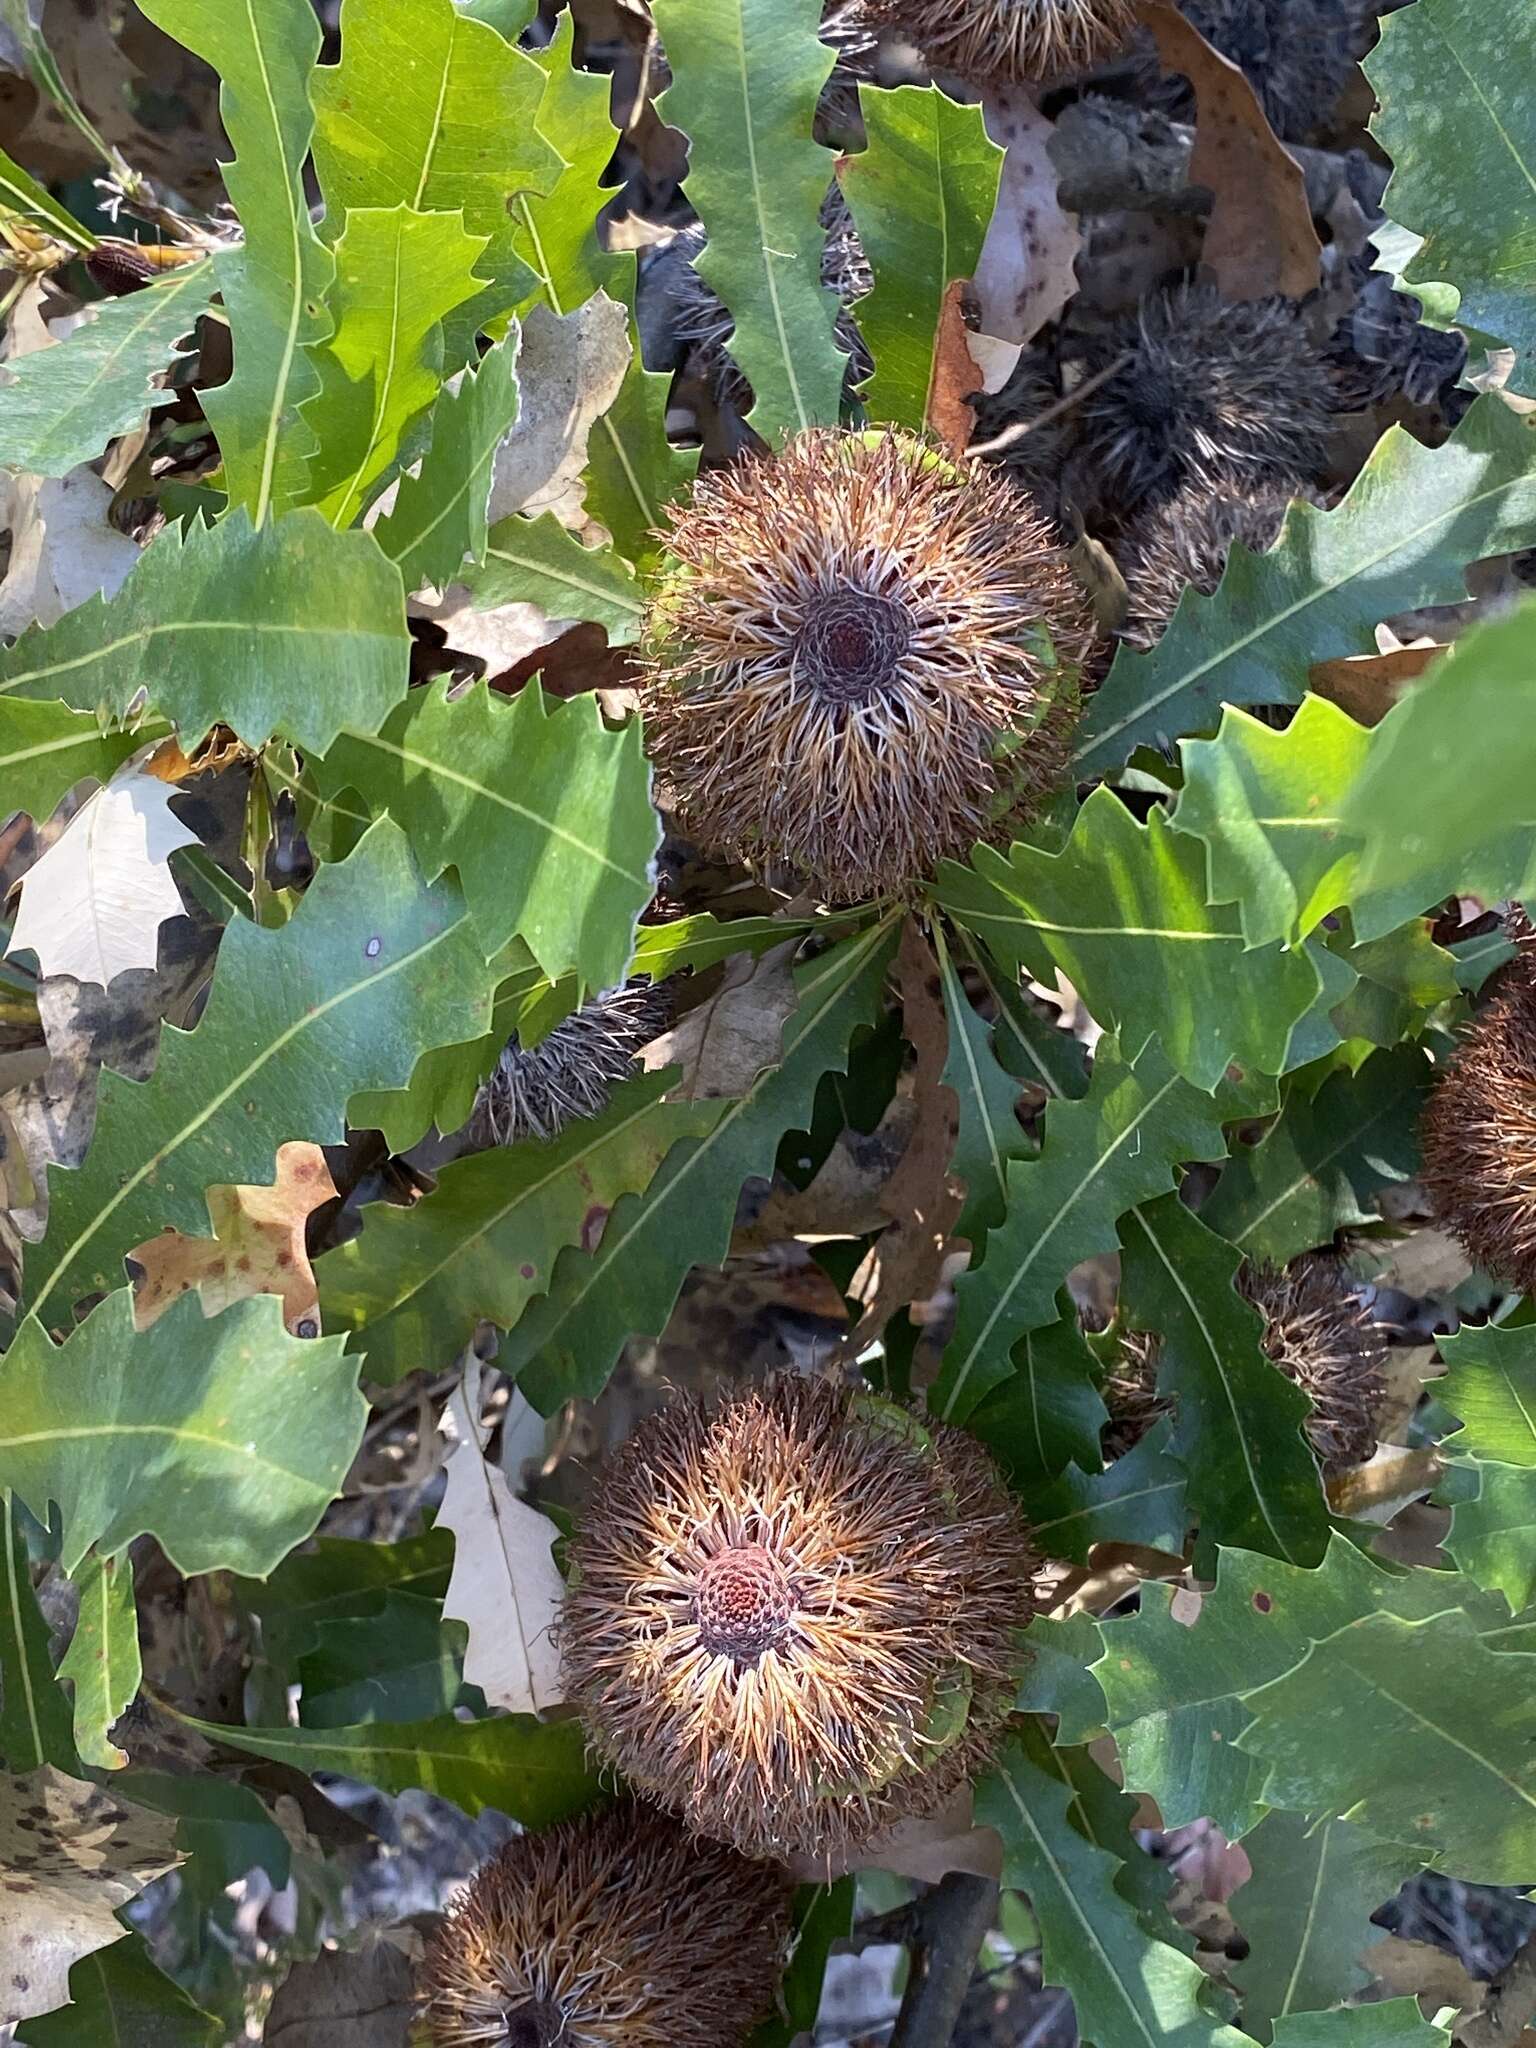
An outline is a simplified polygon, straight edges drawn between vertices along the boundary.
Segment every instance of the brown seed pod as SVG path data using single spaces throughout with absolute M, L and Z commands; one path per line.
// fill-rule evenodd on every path
M 933 66 L 973 79 L 1019 82 L 1044 80 L 1084 69 L 1121 46 L 1135 21 L 1133 0 L 865 0 L 869 18 L 911 39 Z
M 1232 543 L 1238 540 L 1253 553 L 1263 553 L 1276 543 L 1289 506 L 1297 495 L 1317 504 L 1320 497 L 1303 483 L 1280 479 L 1195 479 L 1138 523 L 1120 554 L 1131 608 L 1122 636 L 1142 649 L 1155 645 L 1170 622 L 1185 588 L 1212 595 L 1222 579 Z
M 1314 1407 L 1302 1426 L 1325 1472 L 1343 1470 L 1368 1460 L 1376 1445 L 1376 1416 L 1384 1392 L 1385 1338 L 1349 1286 L 1338 1262 L 1324 1254 L 1297 1259 L 1285 1268 L 1243 1265 L 1237 1277 L 1238 1290 L 1264 1318 L 1261 1344 L 1265 1357 L 1308 1395 Z M 1111 1419 L 1105 1442 L 1109 1455 L 1119 1457 L 1134 1446 L 1170 1404 L 1158 1396 L 1157 1379 L 1161 1342 L 1157 1335 L 1130 1331 L 1122 1337 L 1120 1355 L 1101 1389 Z
M 649 746 L 687 833 L 708 851 L 790 866 L 839 902 L 910 891 L 946 856 L 963 857 L 977 839 L 998 836 L 1060 774 L 1080 664 L 1092 640 L 1091 616 L 1062 551 L 1027 498 L 998 473 L 957 466 L 906 436 L 814 429 L 794 437 L 776 457 L 751 458 L 700 478 L 690 503 L 670 514 L 670 563 L 651 605 L 643 696 Z
M 514 1838 L 480 1868 L 428 1944 L 421 1975 L 427 2036 L 436 2048 L 737 2048 L 770 2010 L 787 1951 L 789 1884 L 780 1872 L 689 1836 L 671 1819 L 642 1808 L 621 1806 Z
M 1504 968 L 1433 1091 L 1421 1126 L 1422 1180 L 1433 1199 L 1437 1215 L 1479 1269 L 1526 1292 L 1536 1288 L 1536 949 L 1523 916 L 1510 928 L 1519 950 Z
M 514 1033 L 476 1097 L 469 1125 L 470 1140 L 478 1148 L 554 1138 L 572 1122 L 596 1117 L 607 1107 L 613 1087 L 634 1075 L 638 1053 L 668 1026 L 673 1011 L 669 985 L 636 978 L 597 995 L 554 1026 L 537 1044 L 525 1050 Z
M 1020 1514 L 976 1441 L 855 1389 L 787 1376 L 736 1396 L 714 1411 L 682 1399 L 640 1424 L 615 1456 L 578 1532 L 561 1635 L 564 1679 L 599 1752 L 647 1796 L 681 1813 L 690 1826 L 750 1854 L 828 1856 L 886 1826 L 941 1805 L 988 1755 L 1017 1691 L 1018 1632 L 1030 1617 L 1033 1555 Z
M 1148 297 L 1133 317 L 1098 336 L 1084 359 L 1085 384 L 1123 354 L 1129 359 L 1076 406 L 1077 440 L 1067 482 L 1082 509 L 1111 522 L 1123 521 L 1143 506 L 1163 501 L 1193 482 L 1287 480 L 1312 474 L 1322 462 L 1331 409 L 1328 371 L 1293 303 L 1278 297 L 1231 304 L 1210 286 L 1186 285 Z

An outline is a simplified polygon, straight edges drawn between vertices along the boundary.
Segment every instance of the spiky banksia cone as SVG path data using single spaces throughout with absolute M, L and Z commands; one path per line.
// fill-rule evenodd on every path
M 1121 556 L 1131 611 L 1123 636 L 1139 647 L 1151 647 L 1161 638 L 1186 587 L 1211 596 L 1221 582 L 1233 541 L 1239 541 L 1254 554 L 1265 552 L 1276 543 L 1292 500 L 1299 495 L 1316 504 L 1318 495 L 1303 484 L 1284 479 L 1245 480 L 1223 477 L 1197 479 L 1150 513 L 1135 529 Z
M 1083 362 L 1086 379 L 1098 374 L 1123 355 L 1129 360 L 1080 401 L 1069 485 L 1084 507 L 1116 522 L 1190 484 L 1304 478 L 1321 465 L 1331 413 L 1330 385 L 1324 360 L 1292 302 L 1276 297 L 1232 304 L 1210 286 L 1186 285 L 1149 296 L 1134 315 L 1099 338 Z
M 897 1821 L 938 1807 L 987 1756 L 1017 1690 L 1018 1632 L 1030 1616 L 1033 1554 L 1019 1513 L 975 1440 L 854 1389 L 787 1376 L 710 1410 L 683 1399 L 640 1424 L 607 1469 L 573 1546 L 574 1570 L 561 1630 L 563 1675 L 597 1749 L 644 1794 L 681 1813 L 691 1827 L 751 1855 L 826 1857 Z
M 572 1122 L 598 1116 L 607 1106 L 612 1089 L 635 1074 L 638 1054 L 668 1026 L 672 1012 L 671 992 L 665 984 L 636 979 L 599 993 L 557 1024 L 536 1044 L 525 1049 L 514 1034 L 476 1098 L 468 1129 L 472 1144 L 483 1147 L 554 1138 Z
M 1536 1288 L 1536 940 L 1523 916 L 1510 925 L 1520 950 L 1504 968 L 1433 1092 L 1421 1127 L 1422 1179 L 1432 1197 L 1438 1217 L 1479 1269 L 1526 1292 Z
M 865 0 L 868 17 L 911 39 L 931 64 L 971 78 L 1014 82 L 1043 80 L 1083 69 L 1120 47 L 1136 18 L 1131 0 Z
M 782 1874 L 716 1844 L 694 1841 L 669 1817 L 622 1805 L 511 1840 L 477 1872 L 428 1946 L 422 1969 L 425 2024 L 434 2048 L 737 2048 L 770 2010 L 787 1951 L 789 1887 Z
M 1298 1259 L 1282 1270 L 1268 1265 L 1244 1266 L 1238 1274 L 1237 1289 L 1263 1317 L 1262 1350 L 1271 1363 L 1311 1398 L 1314 1407 L 1302 1426 L 1326 1474 L 1344 1470 L 1370 1459 L 1376 1444 L 1376 1418 L 1384 1391 L 1385 1338 L 1347 1282 L 1339 1263 L 1324 1254 Z M 1131 1332 L 1122 1340 L 1119 1357 L 1101 1388 L 1111 1418 L 1105 1445 L 1112 1455 L 1124 1455 L 1169 1406 L 1156 1392 L 1161 1341 L 1144 1333 Z
M 688 504 L 670 514 L 670 564 L 652 604 L 643 695 L 650 750 L 689 835 L 709 851 L 790 866 L 838 902 L 906 892 L 980 838 L 1006 835 L 1008 823 L 1060 774 L 1079 664 L 1092 640 L 1091 615 L 1060 548 L 1026 497 L 998 473 L 961 468 L 905 436 L 809 429 L 779 452 L 701 477 Z

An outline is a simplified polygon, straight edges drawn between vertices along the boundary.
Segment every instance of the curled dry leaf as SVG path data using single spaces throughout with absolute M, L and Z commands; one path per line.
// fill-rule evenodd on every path
M 962 312 L 967 287 L 963 280 L 953 280 L 946 288 L 937 334 L 925 415 L 926 426 L 952 455 L 962 456 L 972 437 L 976 417 L 968 399 L 981 387 L 981 371 L 969 348 L 970 337 Z
M 358 1950 L 323 1950 L 311 1961 L 297 1962 L 275 1995 L 262 2037 L 269 2048 L 354 2048 L 405 2048 L 415 2010 L 412 1967 L 400 1950 L 386 1940 L 371 1940 Z
M 554 512 L 564 526 L 580 527 L 588 440 L 594 424 L 616 399 L 631 357 L 627 312 L 600 290 L 570 314 L 561 317 L 538 305 L 525 320 L 518 351 L 519 411 L 517 421 L 497 452 L 487 515 L 491 526 L 515 513 Z
M 1014 366 L 1019 348 L 1059 313 L 1076 289 L 1075 261 L 1082 243 L 1076 216 L 1063 210 L 1057 196 L 1057 173 L 1047 146 L 1054 128 L 1022 88 L 996 88 L 984 102 L 986 128 L 993 141 L 1006 147 L 995 209 L 976 266 L 973 284 L 982 336 L 1013 345 L 1006 361 L 972 348 L 988 374 L 984 389 L 997 390 Z
M 444 1619 L 463 1621 L 469 1632 L 464 1664 L 465 1682 L 480 1687 L 490 1705 L 521 1713 L 538 1713 L 562 1699 L 554 1634 L 565 1587 L 551 1550 L 558 1532 L 551 1520 L 514 1496 L 502 1470 L 485 1459 L 477 1420 L 479 1367 L 471 1361 L 465 1383 L 449 1402 L 459 1441 L 447 1464 L 446 1488 L 436 1526 L 453 1531 L 456 1541 L 454 1564 L 443 1606 Z
M 205 1316 L 216 1315 L 235 1301 L 267 1291 L 282 1296 L 284 1323 L 293 1335 L 319 1334 L 318 1291 L 306 1248 L 306 1225 L 311 1212 L 338 1195 L 321 1147 L 307 1142 L 290 1142 L 278 1148 L 274 1183 L 209 1188 L 207 1198 L 214 1235 L 210 1240 L 169 1230 L 139 1246 L 129 1256 L 143 1269 L 133 1302 L 135 1327 L 145 1330 L 183 1293 L 196 1286 Z
M 1155 39 L 1164 68 L 1188 77 L 1196 97 L 1196 140 L 1188 171 L 1191 184 L 1207 186 L 1215 196 L 1203 243 L 1203 259 L 1225 297 L 1239 302 L 1276 294 L 1299 299 L 1318 285 L 1322 251 L 1312 220 L 1304 173 L 1270 128 L 1253 88 L 1239 67 L 1220 55 L 1168 0 L 1140 0 L 1139 17 Z
M 743 955 L 728 967 L 723 985 L 714 996 L 688 1013 L 674 1029 L 654 1041 L 640 1056 L 647 1072 L 681 1064 L 684 1073 L 670 1094 L 673 1100 L 705 1100 L 743 1096 L 759 1073 L 780 1061 L 783 1028 L 795 1004 L 792 966 L 798 940 L 770 950 L 755 960 Z
M 46 2013 L 68 2002 L 68 1973 L 76 1961 L 122 1938 L 126 1930 L 115 1917 L 116 1910 L 181 1860 L 173 1842 L 175 1820 L 128 1806 L 114 1795 L 48 1766 L 24 1776 L 0 1776 L 0 1872 L 4 1873 L 5 1908 L 0 1914 L 0 2024 Z
M 11 550 L 0 592 L 0 635 L 18 635 L 34 624 L 47 627 L 95 594 L 114 595 L 139 559 L 140 548 L 108 522 L 113 492 L 89 466 L 83 466 L 58 479 L 23 474 L 0 479 L 0 527 L 10 529 Z
M 136 771 L 120 775 L 86 801 L 54 844 L 44 852 L 25 876 L 8 954 L 32 950 L 44 979 L 64 974 L 82 982 L 109 985 L 118 974 L 156 966 L 160 924 L 183 913 L 183 904 L 169 867 L 169 855 L 179 847 L 198 844 L 197 838 L 168 807 L 173 790 L 155 778 Z

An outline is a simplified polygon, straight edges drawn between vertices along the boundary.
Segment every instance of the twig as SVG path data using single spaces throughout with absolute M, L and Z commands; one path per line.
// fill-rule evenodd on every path
M 1490 1982 L 1482 2008 L 1457 2028 L 1454 2037 L 1460 2048 L 1512 2048 L 1536 2014 L 1536 1934 L 1531 1935 L 1504 1969 Z
M 1077 405 L 1086 397 L 1121 371 L 1132 359 L 1132 351 L 1124 351 L 1115 357 L 1110 363 L 1031 419 L 1017 422 L 986 442 L 973 444 L 965 451 L 971 458 L 994 453 L 1010 446 Z
M 910 1976 L 888 2048 L 945 2048 L 952 2038 L 982 1945 L 994 1921 L 999 1889 L 995 1882 L 967 1873 L 951 1872 L 918 1903 L 919 1930 L 913 1946 Z

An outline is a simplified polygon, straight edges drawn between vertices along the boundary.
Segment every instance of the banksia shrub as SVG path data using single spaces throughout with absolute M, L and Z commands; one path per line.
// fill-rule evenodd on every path
M 1523 917 L 1513 929 L 1520 948 L 1463 1037 L 1461 1045 L 1434 1090 L 1422 1125 L 1423 1181 L 1432 1196 L 1438 1217 L 1478 1268 L 1527 1292 L 1536 1286 L 1536 944 Z
M 606 1108 L 613 1088 L 634 1074 L 638 1053 L 669 1025 L 672 1003 L 667 985 L 637 979 L 598 994 L 552 1028 L 536 1045 L 525 1049 L 514 1034 L 477 1096 L 469 1127 L 471 1140 L 479 1146 L 552 1139 L 572 1122 L 595 1117 Z
M 1135 21 L 1131 0 L 866 0 L 868 16 L 911 39 L 933 66 L 979 80 L 1036 81 L 1083 69 L 1120 47 Z
M 984 1761 L 1016 1695 L 1019 1630 L 1029 1618 L 1033 1555 L 1020 1515 L 976 1441 L 858 1390 L 787 1376 L 711 1410 L 683 1399 L 640 1424 L 606 1470 L 573 1545 L 574 1570 L 561 1630 L 564 1679 L 599 1752 L 645 1795 L 681 1813 L 691 1827 L 755 1856 L 830 1855 L 882 1828 L 939 1806 Z
M 1123 637 L 1144 648 L 1155 644 L 1169 624 L 1186 587 L 1211 596 L 1222 579 L 1232 543 L 1240 540 L 1252 553 L 1266 552 L 1277 540 L 1294 495 L 1314 496 L 1306 487 L 1279 480 L 1247 483 L 1229 478 L 1197 479 L 1155 509 L 1138 525 L 1121 554 L 1131 613 Z
M 1097 338 L 1084 363 L 1085 378 L 1099 374 L 1123 354 L 1130 358 L 1077 406 L 1078 437 L 1069 483 L 1084 507 L 1118 521 L 1146 505 L 1162 502 L 1187 485 L 1287 481 L 1316 471 L 1323 458 L 1331 410 L 1328 372 L 1293 303 L 1277 297 L 1232 304 L 1209 286 L 1186 285 L 1148 297 L 1135 315 Z
M 703 476 L 666 535 L 671 558 L 650 612 L 645 703 L 648 744 L 686 831 L 709 851 L 789 866 L 839 902 L 905 892 L 981 838 L 1007 835 L 1008 824 L 1059 775 L 1079 664 L 1091 640 L 1090 614 L 1060 548 L 1029 501 L 1000 474 L 960 468 L 906 436 L 814 429 L 794 437 L 781 452 Z
M 1264 1318 L 1260 1345 L 1269 1361 L 1307 1394 L 1314 1405 L 1302 1428 L 1325 1473 L 1346 1469 L 1369 1459 L 1376 1446 L 1376 1418 L 1384 1391 L 1386 1340 L 1357 1297 L 1349 1291 L 1344 1273 L 1334 1259 L 1322 1254 L 1298 1259 L 1286 1268 L 1245 1265 L 1238 1274 L 1237 1289 Z M 1124 1455 L 1171 1405 L 1158 1397 L 1157 1378 L 1161 1346 L 1156 1336 L 1134 1331 L 1121 1338 L 1119 1355 L 1101 1389 L 1110 1418 L 1105 1445 L 1112 1455 Z
M 789 1885 L 780 1873 L 715 1844 L 693 1840 L 667 1816 L 622 1805 L 512 1839 L 477 1872 L 428 1946 L 422 1969 L 425 2026 L 433 2048 L 732 2048 L 738 2048 L 770 2010 L 787 1951 Z

